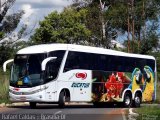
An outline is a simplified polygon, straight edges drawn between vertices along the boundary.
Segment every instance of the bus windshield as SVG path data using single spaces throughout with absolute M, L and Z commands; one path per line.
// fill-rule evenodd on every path
M 11 73 L 10 85 L 14 87 L 31 87 L 39 85 L 44 83 L 43 78 L 41 76 L 42 71 L 41 70 L 41 65 L 42 61 L 46 58 L 47 54 L 46 54 L 42 53 L 44 54 L 38 54 L 22 55 L 16 55 L 15 60 L 14 58 L 14 62 Z

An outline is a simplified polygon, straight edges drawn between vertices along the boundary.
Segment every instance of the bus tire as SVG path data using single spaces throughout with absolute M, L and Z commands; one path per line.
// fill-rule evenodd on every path
M 135 96 L 133 103 L 133 107 L 137 107 L 136 108 L 140 107 L 142 97 L 141 96 L 139 93 L 136 93 Z
M 64 108 L 65 106 L 65 99 L 66 101 L 65 92 L 63 90 L 61 93 L 60 91 L 59 100 L 59 106 L 60 108 Z
M 127 93 L 125 93 L 123 102 L 123 106 L 127 108 L 131 107 L 132 103 L 132 98 L 131 93 L 130 95 L 127 91 Z
M 30 103 L 30 108 L 33 109 L 37 108 L 36 107 L 36 102 L 30 102 L 29 105 Z

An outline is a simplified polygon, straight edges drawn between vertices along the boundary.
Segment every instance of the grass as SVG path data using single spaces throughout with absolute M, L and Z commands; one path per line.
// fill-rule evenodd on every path
M 8 90 L 9 86 L 9 72 L 4 73 L 0 68 L 0 103 L 9 103 L 8 94 L 8 92 L 9 88 Z
M 155 103 L 156 103 L 160 104 L 160 93 L 159 95 L 160 91 L 160 85 L 157 85 L 157 93 L 156 91 L 157 96 L 155 97 L 157 97 Z
M 150 119 L 154 120 L 152 119 L 157 120 L 159 120 L 160 118 L 160 106 L 143 106 L 143 107 L 136 109 L 136 111 L 139 115 L 137 118 L 137 120 L 152 120 Z

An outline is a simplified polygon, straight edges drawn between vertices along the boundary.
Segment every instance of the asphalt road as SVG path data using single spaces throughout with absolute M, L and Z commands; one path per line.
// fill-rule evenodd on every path
M 124 117 L 124 108 L 119 108 L 116 106 L 107 106 L 95 107 L 91 104 L 82 104 L 80 105 L 74 104 L 67 105 L 65 108 L 61 109 L 56 105 L 40 105 L 42 104 L 38 105 L 36 109 L 30 109 L 29 106 L 15 106 L 4 108 L 0 108 L 0 119 L 3 120 L 125 120 Z

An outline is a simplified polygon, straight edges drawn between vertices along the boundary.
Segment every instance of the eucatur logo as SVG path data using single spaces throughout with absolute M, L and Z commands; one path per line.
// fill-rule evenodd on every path
M 76 75 L 74 75 L 78 78 L 81 78 L 82 80 L 86 79 L 87 75 L 87 73 L 83 72 L 85 73 L 76 73 Z
M 90 84 L 91 83 L 74 83 L 70 86 L 72 87 L 77 88 L 88 88 Z

